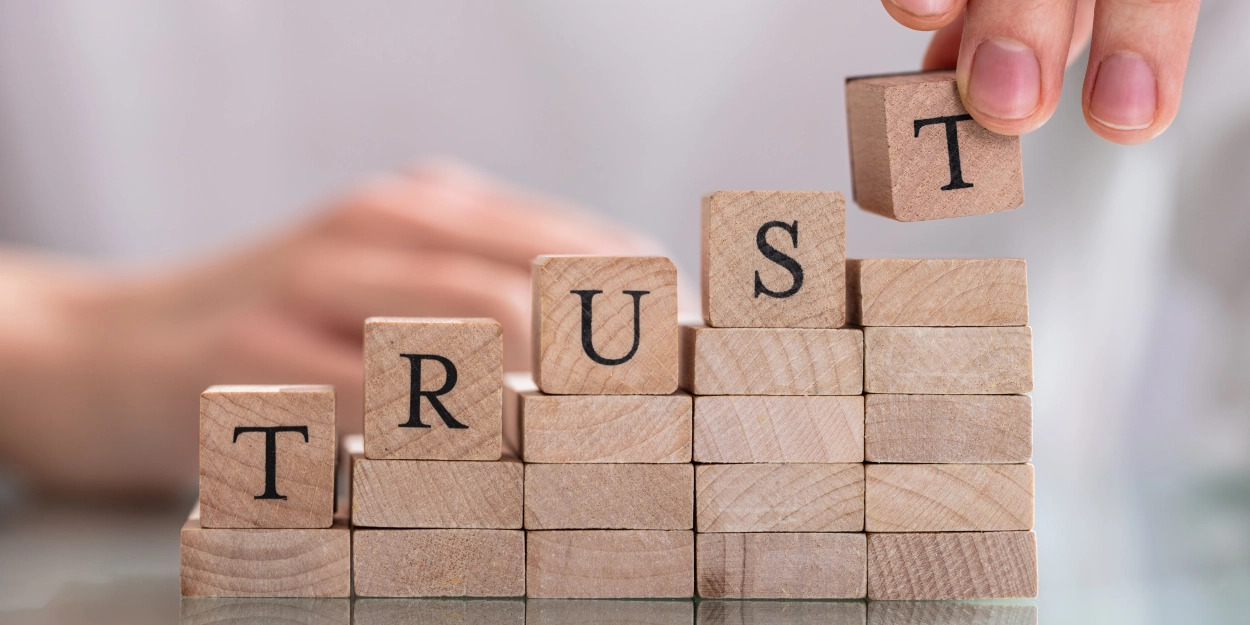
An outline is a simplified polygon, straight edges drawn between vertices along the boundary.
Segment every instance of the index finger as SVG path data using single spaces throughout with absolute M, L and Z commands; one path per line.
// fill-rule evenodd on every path
M 882 0 L 882 4 L 888 13 L 897 21 L 903 25 L 916 30 L 927 31 L 938 30 L 960 19 L 967 0 Z

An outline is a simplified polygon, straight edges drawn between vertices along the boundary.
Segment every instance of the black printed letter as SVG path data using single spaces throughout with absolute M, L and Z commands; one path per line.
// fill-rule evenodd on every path
M 246 433 L 261 432 L 265 433 L 265 464 L 266 480 L 265 491 L 260 495 L 254 497 L 254 499 L 266 499 L 287 500 L 286 496 L 278 494 L 276 490 L 276 435 L 281 432 L 293 432 L 302 434 L 305 442 L 309 440 L 307 426 L 290 426 L 248 427 L 240 426 L 235 428 L 232 443 L 237 441 L 239 436 Z
M 596 363 L 609 366 L 619 365 L 631 359 L 638 350 L 640 342 L 640 298 L 650 291 L 622 291 L 633 298 L 633 341 L 631 349 L 621 358 L 605 358 L 598 354 L 593 345 L 592 330 L 592 300 L 595 295 L 602 293 L 602 290 L 574 290 L 570 292 L 579 296 L 581 301 L 581 343 L 586 354 Z
M 456 385 L 458 377 L 456 368 L 450 360 L 442 356 L 430 354 L 400 354 L 401 357 L 410 360 L 410 384 L 409 420 L 398 427 L 427 428 L 432 426 L 423 423 L 420 417 L 420 398 L 425 396 L 447 427 L 453 429 L 467 429 L 468 426 L 456 420 L 437 397 L 448 393 Z M 442 365 L 446 374 L 445 381 L 441 389 L 430 391 L 421 390 L 421 365 L 423 360 L 432 360 Z
M 918 138 L 922 127 L 933 124 L 944 124 L 945 128 L 950 176 L 950 183 L 940 188 L 942 191 L 974 187 L 974 185 L 963 180 L 961 167 L 957 128 L 957 122 L 973 120 L 971 115 L 966 114 L 962 115 L 914 120 L 914 136 Z
M 797 220 L 791 224 L 779 221 L 771 221 L 766 223 L 757 231 L 756 240 L 757 246 L 762 254 L 768 259 L 783 267 L 792 275 L 793 281 L 791 286 L 787 290 L 780 292 L 774 291 L 763 285 L 758 269 L 755 273 L 755 288 L 754 295 L 757 299 L 761 294 L 776 298 L 787 298 L 798 292 L 803 285 L 804 275 L 802 267 L 795 259 L 776 249 L 767 242 L 766 237 L 767 232 L 773 228 L 781 228 L 790 234 L 793 245 L 797 250 L 798 242 L 798 225 Z

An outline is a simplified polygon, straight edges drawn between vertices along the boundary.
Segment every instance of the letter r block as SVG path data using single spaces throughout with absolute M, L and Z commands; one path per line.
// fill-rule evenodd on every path
M 502 453 L 502 327 L 494 319 L 367 318 L 364 329 L 365 388 L 364 393 L 364 453 L 369 459 L 464 460 L 500 460 Z
M 918 221 L 1004 211 L 1016 208 L 1024 202 L 1022 161 L 1019 137 L 1000 135 L 987 130 L 968 115 L 960 100 L 953 71 L 921 73 L 847 79 L 846 94 L 855 202 L 862 208 L 901 221 Z
M 677 390 L 678 378 L 677 282 L 675 267 L 668 258 L 658 257 L 540 256 L 533 263 L 533 329 L 534 378 L 541 391 L 551 394 L 614 395 L 668 394 Z
M 702 283 L 704 320 L 709 326 L 727 328 L 841 328 L 847 321 L 845 266 L 845 200 L 839 192 L 758 191 L 720 191 L 704 196 L 702 215 Z
M 332 525 L 335 506 L 335 393 L 331 386 L 239 386 L 212 386 L 202 393 L 200 403 L 200 478 L 201 526 L 205 528 L 327 528 Z

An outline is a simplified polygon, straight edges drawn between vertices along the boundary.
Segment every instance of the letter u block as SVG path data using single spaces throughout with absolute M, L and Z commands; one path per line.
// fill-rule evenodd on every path
M 702 215 L 702 283 L 704 320 L 709 326 L 727 328 L 841 328 L 847 321 L 845 242 L 845 200 L 839 192 L 756 191 L 720 191 L 704 196 Z
M 366 319 L 364 333 L 365 388 L 364 393 L 364 455 L 371 459 L 465 460 L 500 460 L 502 452 L 502 327 L 493 319 L 378 318 Z
M 335 506 L 335 394 L 332 386 L 241 386 L 212 386 L 202 393 L 200 404 L 200 525 L 205 528 L 327 528 L 332 526 Z
M 847 79 L 846 94 L 855 201 L 864 209 L 901 221 L 918 221 L 1012 210 L 1024 202 L 1022 161 L 1019 137 L 994 134 L 972 119 L 962 105 L 953 72 L 929 72 Z
M 669 259 L 660 257 L 539 256 L 533 263 L 534 310 L 533 375 L 541 391 L 551 394 L 619 395 L 668 394 L 677 390 L 678 379 L 677 270 Z

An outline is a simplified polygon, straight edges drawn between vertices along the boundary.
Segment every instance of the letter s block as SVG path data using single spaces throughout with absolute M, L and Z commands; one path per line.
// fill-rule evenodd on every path
M 200 525 L 205 528 L 327 528 L 332 525 L 335 506 L 335 394 L 332 386 L 237 386 L 212 386 L 202 393 L 200 403 Z
M 502 453 L 502 326 L 494 319 L 402 318 L 379 317 L 366 319 L 364 333 L 365 388 L 364 393 L 364 453 L 370 459 L 464 460 L 500 460 Z
M 727 328 L 841 328 L 847 321 L 845 242 L 845 200 L 839 192 L 758 191 L 718 191 L 703 198 L 702 269 L 704 318 L 708 326 Z
M 900 221 L 919 221 L 1014 210 L 1024 202 L 1022 161 L 1019 137 L 994 134 L 972 119 L 962 105 L 953 72 L 931 72 L 847 79 L 846 94 L 855 202 L 865 209 Z
M 677 276 L 671 260 L 661 257 L 539 256 L 533 263 L 534 310 L 533 371 L 535 382 L 545 394 L 621 395 L 668 394 L 677 390 L 678 379 Z

